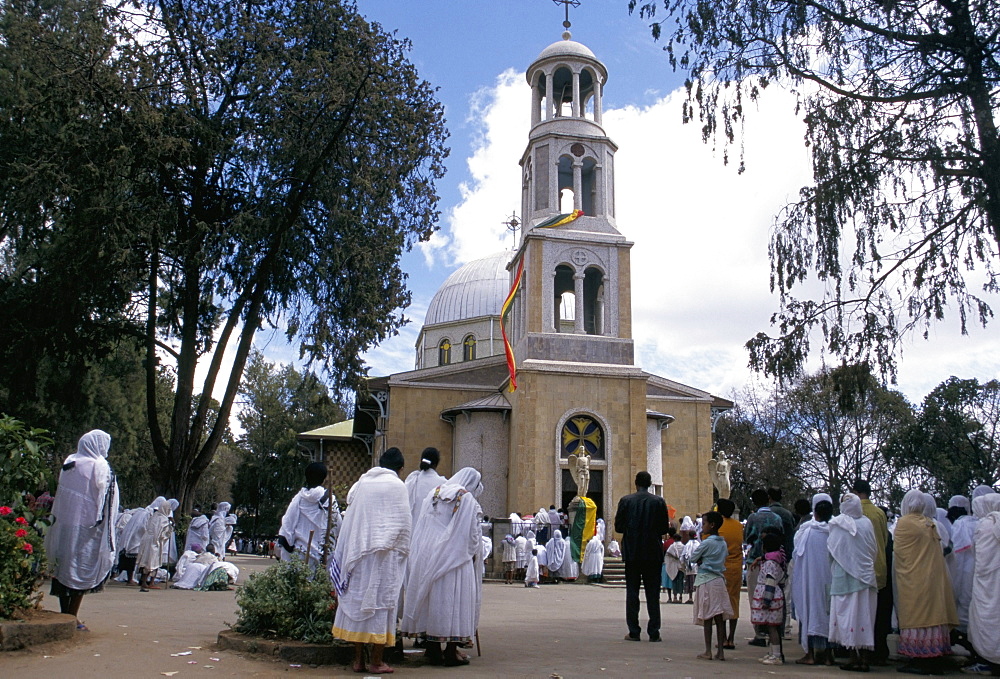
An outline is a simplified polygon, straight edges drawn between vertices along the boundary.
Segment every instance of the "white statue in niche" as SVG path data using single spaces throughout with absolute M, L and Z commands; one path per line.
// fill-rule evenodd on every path
M 730 474 L 730 470 L 731 464 L 723 451 L 719 451 L 717 459 L 708 460 L 708 468 L 712 482 L 715 487 L 718 491 L 720 498 L 729 498 L 731 493 Z
M 581 441 L 576 453 L 569 455 L 568 459 L 570 471 L 577 485 L 579 497 L 586 497 L 589 486 L 590 473 L 589 468 L 591 457 L 586 451 L 585 444 Z

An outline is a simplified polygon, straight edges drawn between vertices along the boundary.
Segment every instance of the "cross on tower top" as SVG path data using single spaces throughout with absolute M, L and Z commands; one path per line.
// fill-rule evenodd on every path
M 563 35 L 564 39 L 568 39 L 572 36 L 569 35 L 569 29 L 571 25 L 569 18 L 569 11 L 570 7 L 579 7 L 580 3 L 580 0 L 553 0 L 554 4 L 559 5 L 563 5 L 565 10 L 565 18 L 563 22 L 563 26 L 566 30 Z

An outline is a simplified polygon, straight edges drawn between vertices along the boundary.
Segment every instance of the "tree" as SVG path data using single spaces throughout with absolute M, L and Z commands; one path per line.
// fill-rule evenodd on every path
M 976 379 L 962 379 L 952 376 L 938 386 L 926 396 L 916 420 L 895 439 L 888 453 L 899 464 L 914 467 L 924 473 L 926 486 L 938 497 L 946 498 L 957 494 L 968 495 L 975 486 L 983 484 L 992 486 L 1000 480 L 1000 382 L 993 380 L 981 385 Z
M 794 447 L 800 456 L 804 478 L 812 488 L 830 493 L 835 498 L 850 488 L 854 480 L 859 478 L 870 481 L 874 497 L 887 502 L 895 485 L 893 465 L 884 453 L 889 442 L 897 432 L 913 421 L 912 407 L 900 392 L 885 389 L 865 365 L 851 366 L 845 365 L 805 377 L 783 395 L 780 406 L 787 420 L 788 444 Z
M 731 397 L 736 406 L 718 421 L 713 439 L 713 447 L 716 452 L 723 452 L 731 461 L 731 497 L 744 517 L 754 510 L 749 496 L 756 488 L 779 487 L 787 498 L 803 497 L 810 489 L 802 474 L 802 460 L 797 449 L 790 445 L 786 420 L 781 411 L 777 390 L 754 389 L 748 386 Z
M 942 319 L 952 303 L 964 333 L 970 319 L 985 325 L 994 314 L 982 293 L 996 293 L 996 254 L 1000 239 L 1000 147 L 996 119 L 1000 74 L 1000 5 L 990 0 L 941 0 L 937 2 L 864 0 L 664 0 L 666 17 L 656 15 L 658 2 L 630 0 L 629 8 L 652 20 L 653 38 L 664 37 L 670 64 L 688 74 L 684 120 L 701 122 L 704 138 L 733 142 L 744 119 L 745 110 L 767 87 L 779 84 L 794 91 L 805 122 L 814 180 L 777 218 L 770 245 L 772 289 L 780 294 L 780 309 L 772 318 L 778 334 L 760 333 L 748 342 L 752 367 L 783 379 L 796 376 L 808 354 L 812 332 L 821 330 L 825 349 L 853 364 L 868 361 L 893 378 L 900 335 Z M 798 299 L 792 291 L 815 276 L 822 290 L 817 299 Z
M 310 459 L 298 446 L 296 434 L 343 420 L 345 416 L 343 407 L 332 399 L 328 388 L 312 372 L 300 373 L 291 366 L 277 366 L 266 361 L 260 352 L 255 351 L 250 354 L 245 379 L 240 392 L 245 404 L 238 417 L 245 433 L 240 443 L 245 452 L 232 487 L 233 504 L 247 517 L 244 528 L 256 535 L 276 535 L 286 505 L 302 485 L 304 470 Z
M 0 147 L 17 151 L 0 162 L 0 236 L 5 296 L 36 312 L 20 331 L 24 347 L 49 332 L 36 307 L 47 304 L 61 315 L 57 334 L 39 344 L 59 357 L 85 353 L 90 337 L 133 337 L 144 350 L 146 412 L 159 492 L 176 496 L 188 510 L 197 484 L 221 443 L 256 332 L 265 325 L 283 329 L 309 364 L 317 364 L 336 386 L 356 384 L 365 372 L 360 354 L 399 329 L 409 297 L 399 263 L 401 252 L 432 233 L 437 223 L 435 180 L 442 176 L 446 134 L 441 104 L 405 57 L 409 45 L 361 18 L 352 2 L 332 0 L 254 0 L 238 4 L 191 0 L 152 0 L 119 6 L 94 0 L 50 4 L 15 1 L 3 5 L 1 44 Z M 158 421 L 162 404 L 157 385 L 161 361 L 171 370 L 175 386 L 166 427 Z M 216 388 L 221 392 L 217 415 L 209 407 Z M 234 359 L 230 370 L 222 369 L 227 350 Z

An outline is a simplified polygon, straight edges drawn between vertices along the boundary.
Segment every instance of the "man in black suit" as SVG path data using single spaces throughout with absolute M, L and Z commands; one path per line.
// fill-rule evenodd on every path
M 626 587 L 626 620 L 629 632 L 625 639 L 631 641 L 640 641 L 639 610 L 639 592 L 640 580 L 644 588 L 649 618 L 647 632 L 652 643 L 660 641 L 660 612 L 659 603 L 661 568 L 663 560 L 662 537 L 668 530 L 669 520 L 665 499 L 648 492 L 652 482 L 649 472 L 641 471 L 635 477 L 636 492 L 620 499 L 614 521 L 615 531 L 622 534 L 622 557 L 625 565 Z

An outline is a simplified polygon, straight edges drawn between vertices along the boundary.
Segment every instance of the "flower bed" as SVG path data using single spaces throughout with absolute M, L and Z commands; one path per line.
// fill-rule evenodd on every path
M 0 620 L 11 619 L 23 614 L 27 609 L 33 608 L 41 601 L 42 595 L 38 590 L 45 573 L 45 561 L 41 535 L 32 525 L 25 511 L 6 506 L 0 506 L 0 571 Z

